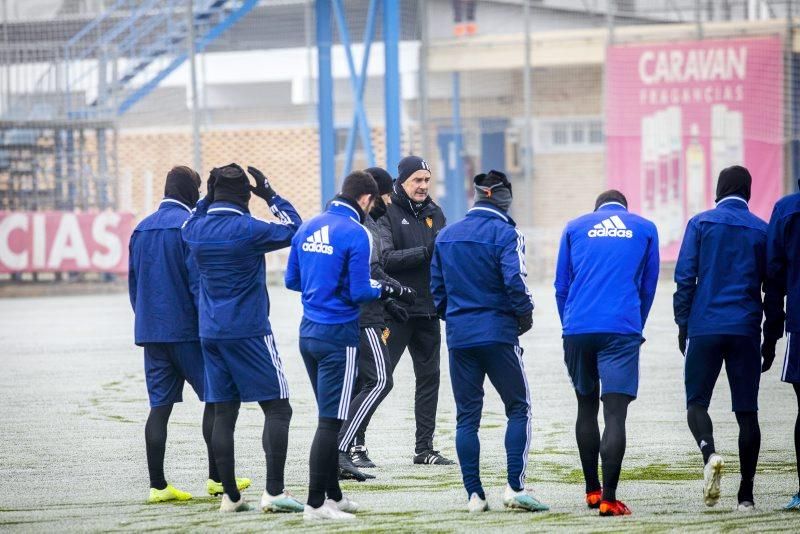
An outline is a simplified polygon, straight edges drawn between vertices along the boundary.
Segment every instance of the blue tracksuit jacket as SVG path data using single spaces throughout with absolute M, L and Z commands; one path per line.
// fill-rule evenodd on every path
M 266 286 L 265 253 L 287 247 L 302 221 L 294 207 L 280 196 L 275 196 L 269 210 L 280 220 L 273 222 L 266 222 L 253 217 L 232 203 L 214 202 L 209 208 L 204 200 L 199 201 L 194 215 L 184 225 L 182 235 L 198 265 L 200 277 L 199 320 L 200 337 L 212 339 L 237 339 L 266 336 L 271 333 L 269 318 L 269 298 Z
M 447 343 L 449 348 L 462 348 L 497 343 L 518 345 L 517 316 L 530 313 L 534 306 L 531 294 L 526 284 L 525 245 L 524 237 L 515 227 L 515 222 L 507 215 L 488 202 L 477 202 L 464 219 L 442 229 L 437 237 L 431 265 L 431 290 L 437 311 L 446 321 Z
M 341 324 L 358 320 L 361 303 L 378 299 L 381 293 L 380 285 L 370 279 L 371 234 L 361 225 L 359 212 L 345 200 L 337 199 L 330 203 L 328 210 L 304 223 L 293 238 L 285 278 L 286 288 L 301 292 L 305 318 L 313 323 L 326 324 Z
M 697 214 L 688 221 L 675 270 L 674 277 L 677 287 L 673 300 L 675 322 L 680 326 L 688 326 L 688 337 L 719 334 L 738 335 L 760 335 L 762 311 L 761 289 L 765 279 L 767 223 L 751 213 L 744 198 L 729 195 L 718 202 L 716 208 Z
M 157 211 L 142 220 L 134 230 L 129 243 L 129 297 L 135 316 L 135 344 L 189 342 L 198 340 L 197 293 L 197 267 L 190 255 L 181 237 L 181 227 L 191 214 L 191 209 L 179 201 L 167 198 L 162 201 Z
M 800 332 L 800 193 L 794 193 L 783 198 L 776 203 L 769 222 L 767 248 L 767 282 L 765 286 L 765 312 L 767 320 L 765 324 L 765 338 L 770 335 L 774 340 L 782 336 L 784 317 L 786 332 Z M 783 304 L 784 296 L 786 297 L 786 313 L 784 314 Z
M 599 207 L 597 211 L 582 216 L 569 222 L 562 235 L 557 264 L 555 284 L 556 298 L 564 335 L 595 333 L 641 334 L 654 298 L 659 269 L 659 248 L 657 231 L 654 224 L 641 216 L 628 212 L 621 204 L 610 202 Z

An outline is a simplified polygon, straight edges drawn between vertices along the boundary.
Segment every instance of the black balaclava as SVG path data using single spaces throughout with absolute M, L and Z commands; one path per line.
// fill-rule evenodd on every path
M 199 175 L 189 167 L 183 166 L 178 166 L 171 169 L 167 175 L 165 184 L 164 197 L 178 201 L 184 204 L 190 208 L 194 208 L 199 198 L 199 189 L 201 182 Z
M 617 190 L 607 190 L 599 195 L 596 200 L 594 211 L 595 210 L 596 212 L 598 208 L 604 204 L 611 202 L 619 203 L 627 209 L 628 205 L 627 200 L 624 194 Z
M 513 197 L 511 184 L 504 173 L 492 169 L 488 174 L 478 174 L 473 178 L 475 193 L 474 198 L 474 202 L 488 202 L 494 205 L 506 213 L 510 207 Z
M 213 169 L 210 174 L 216 178 L 214 190 L 214 200 L 228 202 L 236 205 L 244 210 L 248 210 L 248 205 L 251 194 L 249 180 L 241 167 L 234 163 L 222 167 Z
M 365 168 L 365 172 L 369 173 L 375 180 L 378 186 L 379 195 L 383 195 L 391 193 L 393 189 L 393 181 L 391 176 L 385 169 L 378 167 Z M 375 200 L 370 215 L 374 220 L 377 220 L 385 214 L 387 210 L 387 207 L 381 196 L 375 197 Z
M 733 195 L 738 196 L 747 201 L 751 199 L 751 193 L 752 177 L 747 169 L 739 165 L 736 165 L 725 168 L 720 172 L 717 185 L 715 202 L 719 202 L 722 198 Z
M 346 196 L 339 194 L 332 200 L 339 201 L 345 203 L 354 209 L 358 213 L 359 221 L 362 225 L 364 223 L 365 215 L 363 210 L 359 204 L 354 200 Z

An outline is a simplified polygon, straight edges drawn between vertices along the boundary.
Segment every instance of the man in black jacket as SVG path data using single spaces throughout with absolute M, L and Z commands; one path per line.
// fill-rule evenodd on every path
M 362 481 L 375 476 L 361 472 L 359 468 L 371 468 L 376 466 L 369 457 L 365 442 L 366 429 L 374 412 L 393 387 L 392 372 L 394 368 L 387 349 L 386 340 L 383 334 L 386 329 L 385 314 L 400 324 L 408 320 L 408 312 L 393 299 L 375 301 L 362 304 L 359 318 L 360 336 L 358 363 L 358 377 L 354 395 L 350 404 L 349 417 L 343 424 L 339 433 L 339 456 L 340 478 L 352 478 Z M 392 179 L 387 171 L 379 167 L 365 169 L 376 181 L 380 196 L 376 198 L 374 206 L 365 220 L 364 225 L 372 236 L 372 248 L 370 262 L 370 274 L 373 281 L 394 280 L 383 271 L 378 221 L 385 215 L 387 207 L 391 203 Z
M 394 368 L 407 346 L 412 358 L 416 380 L 415 406 L 416 438 L 414 464 L 449 465 L 455 463 L 432 449 L 440 379 L 440 324 L 430 290 L 430 264 L 436 235 L 445 225 L 444 214 L 428 195 L 431 173 L 427 161 L 415 156 L 406 156 L 398 164 L 398 175 L 386 214 L 379 221 L 384 270 L 402 284 L 417 290 L 416 303 L 406 307 L 410 319 L 404 323 L 389 320 L 388 351 Z

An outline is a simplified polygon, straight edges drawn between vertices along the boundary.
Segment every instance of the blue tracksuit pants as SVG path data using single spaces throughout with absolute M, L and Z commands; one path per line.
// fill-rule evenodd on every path
M 466 348 L 452 348 L 449 353 L 451 382 L 457 409 L 456 448 L 468 497 L 473 493 L 484 495 L 479 472 L 480 445 L 478 436 L 484 397 L 483 383 L 486 376 L 498 392 L 504 404 L 508 422 L 505 437 L 505 446 L 507 458 L 508 483 L 515 491 L 524 488 L 526 466 L 531 437 L 531 409 L 530 396 L 522 358 L 522 348 L 511 344 L 490 344 Z

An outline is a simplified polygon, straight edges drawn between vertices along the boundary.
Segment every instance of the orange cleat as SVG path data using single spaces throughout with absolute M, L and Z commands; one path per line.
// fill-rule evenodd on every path
M 607 501 L 603 500 L 600 504 L 599 509 L 599 516 L 614 516 L 631 515 L 631 511 L 623 502 L 618 500 L 612 501 Z
M 592 509 L 596 509 L 600 507 L 602 492 L 602 490 L 594 490 L 596 491 L 587 492 L 585 498 L 588 508 Z

